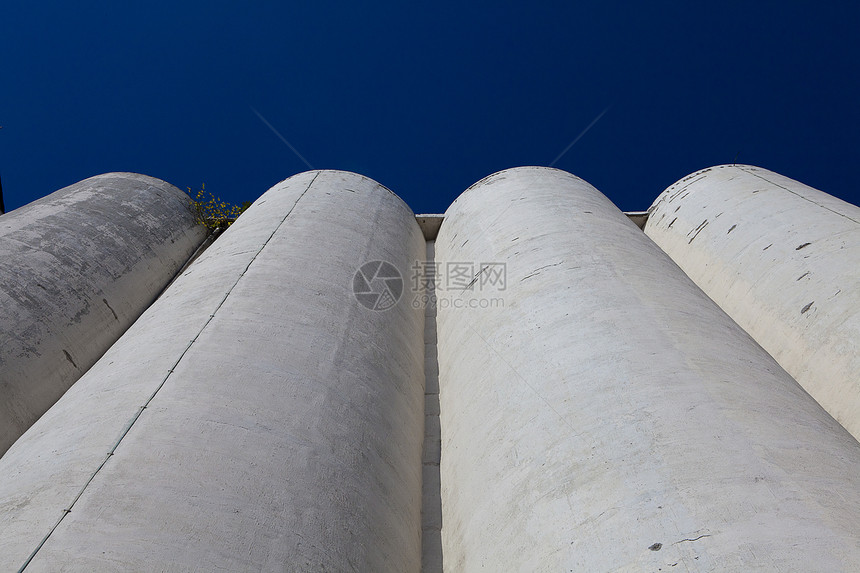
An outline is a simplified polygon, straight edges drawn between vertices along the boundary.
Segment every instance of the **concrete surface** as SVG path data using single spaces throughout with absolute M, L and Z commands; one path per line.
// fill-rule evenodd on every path
M 625 216 L 629 219 L 640 228 L 644 230 L 645 225 L 647 221 L 649 214 L 647 211 L 635 211 L 631 212 L 624 212 Z
M 365 261 L 391 261 L 406 278 L 415 260 L 424 261 L 425 244 L 412 212 L 397 196 L 371 180 L 348 172 L 315 171 L 296 175 L 267 191 L 193 264 L 81 380 L 0 459 L 0 571 L 16 570 L 36 551 L 26 571 L 419 571 L 421 560 L 421 482 L 424 393 L 424 311 L 401 301 L 388 311 L 372 311 L 358 303 L 352 292 L 354 273 Z
M 4 215 L 0 221 L 0 456 L 41 415 L 107 350 L 157 296 L 205 237 L 205 228 L 196 224 L 186 194 L 163 181 L 146 176 L 127 173 L 112 173 L 89 178 Z
M 424 370 L 425 376 L 424 415 L 424 441 L 422 457 L 422 573 L 443 573 L 443 558 L 441 536 L 442 520 L 440 470 L 441 445 L 438 372 L 436 316 L 437 308 L 432 299 L 436 296 L 435 281 L 427 284 L 426 294 L 428 299 L 418 298 L 425 311 L 425 326 L 424 333 L 425 355 Z M 426 249 L 426 262 L 432 265 L 435 261 L 435 241 L 429 240 Z
M 437 262 L 474 262 L 476 273 L 473 289 L 444 293 L 452 299 L 437 309 L 442 451 L 441 480 L 444 568 L 453 571 L 860 571 L 860 445 L 615 206 L 586 182 L 564 172 L 545 168 L 520 168 L 491 175 L 468 190 L 447 211 L 435 245 Z M 507 263 L 506 290 L 495 292 L 479 280 L 493 261 Z M 501 295 L 504 307 L 480 303 Z
M 435 241 L 444 218 L 444 214 L 417 214 L 416 219 L 423 232 L 426 242 Z M 623 213 L 642 230 L 648 218 L 649 211 L 634 211 Z
M 752 335 L 811 395 L 856 437 L 860 438 L 860 238 L 860 208 L 766 169 L 740 165 L 725 165 L 696 172 L 669 187 L 653 204 L 646 232 L 711 297 L 743 328 Z
M 445 216 L 441 214 L 416 214 L 416 219 L 422 231 L 424 237 L 426 241 L 434 241 Z

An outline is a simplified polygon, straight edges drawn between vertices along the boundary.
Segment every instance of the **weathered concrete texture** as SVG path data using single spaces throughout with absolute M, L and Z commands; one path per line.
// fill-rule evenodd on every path
M 423 261 L 425 244 L 413 214 L 399 198 L 370 179 L 350 173 L 324 171 L 299 174 L 273 187 L 242 215 L 166 292 L 77 384 L 0 459 L 0 571 L 19 568 L 71 503 L 72 508 L 36 554 L 26 571 L 418 571 L 421 563 L 421 462 L 423 403 L 423 311 L 401 301 L 387 312 L 368 310 L 352 294 L 354 272 L 365 261 L 382 260 L 395 264 L 405 278 L 415 260 Z
M 140 315 L 177 272 L 205 237 L 205 228 L 196 224 L 190 202 L 183 192 L 159 179 L 128 173 L 112 173 L 89 178 L 3 216 L 0 220 L 0 455 L 81 376 Z
M 474 262 L 477 280 L 472 289 L 439 293 L 451 299 L 437 308 L 442 449 L 441 466 L 444 566 L 448 571 L 722 571 L 859 571 L 860 563 L 860 445 L 624 215 L 593 187 L 570 174 L 545 168 L 520 168 L 491 175 L 468 190 L 448 209 L 436 243 L 436 264 Z M 507 263 L 507 290 L 501 291 L 479 279 L 492 262 Z M 480 302 L 502 296 L 504 307 Z
M 654 203 L 645 231 L 706 293 L 773 356 L 826 409 L 856 437 L 860 438 L 860 251 L 860 208 L 773 172 L 754 167 L 726 165 L 695 172 L 667 189 Z

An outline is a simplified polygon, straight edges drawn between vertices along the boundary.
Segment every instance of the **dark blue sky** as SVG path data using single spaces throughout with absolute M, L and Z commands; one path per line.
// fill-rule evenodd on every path
M 549 165 L 603 111 L 610 108 L 556 164 L 594 184 L 624 210 L 644 210 L 665 187 L 694 170 L 734 160 L 769 168 L 858 204 L 860 196 L 854 173 L 860 146 L 860 3 L 745 2 L 741 3 L 544 2 L 530 7 L 523 3 L 380 3 L 369 7 L 355 2 L 184 2 L 69 3 L 8 0 L 0 9 L 0 171 L 8 210 L 89 176 L 110 171 L 134 171 L 162 178 L 181 188 L 201 185 L 229 201 L 254 200 L 271 185 L 308 167 L 251 110 L 256 109 L 313 167 L 351 170 L 370 176 L 402 196 L 416 212 L 442 212 L 468 185 L 497 170 L 527 164 Z

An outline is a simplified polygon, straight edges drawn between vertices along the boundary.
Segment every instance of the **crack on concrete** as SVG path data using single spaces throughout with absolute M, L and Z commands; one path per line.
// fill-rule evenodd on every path
M 114 316 L 115 320 L 119 320 L 117 314 L 104 297 L 103 299 L 102 299 L 104 303 Z
M 812 244 L 809 242 L 799 245 L 799 246 L 794 249 L 798 251 Z
M 293 211 L 299 202 L 311 188 L 321 172 L 317 172 L 305 190 L 301 193 L 292 206 L 260 247 L 216 306 L 215 310 L 209 314 L 203 325 L 181 353 L 159 384 L 144 403 L 131 418 L 101 463 L 89 477 L 67 508 L 63 509 L 62 515 L 31 553 L 17 572 L 21 573 L 26 569 L 41 549 L 60 525 L 63 520 L 72 510 L 75 505 L 98 474 L 107 463 L 145 410 L 164 386 L 172 374 L 191 348 L 214 318 L 216 313 L 220 310 L 230 295 L 263 250 L 275 235 Z M 70 355 L 64 350 L 67 358 L 71 361 Z
M 690 186 L 697 182 L 705 177 L 705 171 L 701 171 L 688 176 L 684 179 L 682 179 L 679 183 L 687 182 L 686 184 L 681 186 L 675 191 L 674 195 L 670 195 L 667 200 L 667 203 L 672 201 L 676 198 Z M 692 181 L 686 182 L 691 179 L 693 179 Z
M 690 234 L 691 234 L 702 229 L 705 224 L 707 224 L 707 219 L 706 219 L 695 228 L 689 231 L 688 232 L 686 236 L 690 236 Z
M 536 269 L 526 276 L 521 279 L 521 282 L 538 274 L 544 269 L 561 265 L 565 261 L 560 261 L 560 262 L 543 266 Z
M 483 274 L 488 268 L 489 270 L 489 265 L 484 267 L 479 271 L 479 272 L 475 274 L 472 280 L 468 284 L 465 288 L 464 290 L 471 290 L 471 288 L 478 280 L 482 273 Z
M 811 308 L 814 303 L 814 300 L 806 305 L 801 309 L 801 314 L 805 314 Z
M 708 534 L 703 534 L 699 536 L 694 538 L 688 538 L 682 539 L 674 543 L 673 545 L 676 544 L 684 542 L 691 542 L 696 541 L 705 537 L 709 537 L 712 535 Z
M 72 364 L 75 369 L 79 369 L 77 365 L 72 358 L 69 352 L 64 349 L 63 348 L 63 352 L 64 354 L 66 359 Z
M 708 224 L 708 220 L 706 220 L 695 229 L 695 234 L 689 239 L 688 244 L 692 243 L 692 242 L 697 236 Z

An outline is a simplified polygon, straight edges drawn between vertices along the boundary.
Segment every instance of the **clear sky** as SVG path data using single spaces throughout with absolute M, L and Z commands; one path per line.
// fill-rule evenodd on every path
M 416 212 L 442 212 L 465 188 L 492 172 L 517 165 L 554 165 L 588 180 L 625 210 L 644 210 L 665 187 L 697 169 L 736 161 L 772 169 L 850 201 L 860 203 L 856 172 L 860 143 L 860 2 L 433 2 L 159 2 L 52 2 L 5 0 L 0 7 L 0 167 L 7 210 L 90 176 L 111 171 L 135 171 L 163 179 L 181 188 L 201 186 L 232 202 L 252 201 L 277 182 L 308 167 L 352 170 L 373 178 L 403 197 Z

